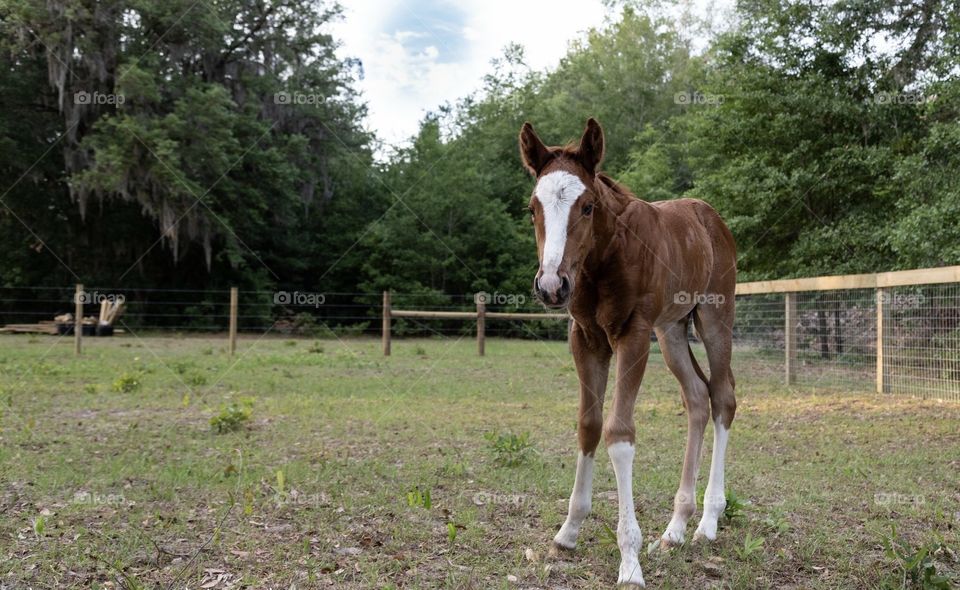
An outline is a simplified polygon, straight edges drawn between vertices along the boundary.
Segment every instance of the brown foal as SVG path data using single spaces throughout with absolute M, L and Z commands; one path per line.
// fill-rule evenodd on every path
M 583 520 L 590 511 L 595 450 L 603 436 L 616 475 L 619 505 L 617 535 L 621 556 L 618 584 L 641 586 L 645 585 L 638 559 L 642 539 L 635 515 L 632 488 L 632 469 L 635 439 L 634 408 L 649 353 L 651 331 L 655 332 L 666 364 L 679 381 L 688 418 L 688 435 L 679 487 L 675 497 L 673 516 L 660 539 L 662 548 L 683 543 L 687 522 L 696 512 L 695 488 L 704 433 L 711 413 L 714 424 L 713 454 L 703 511 L 694 539 L 716 539 L 718 518 L 725 508 L 724 465 L 728 434 L 736 411 L 733 374 L 730 367 L 736 274 L 735 246 L 732 234 L 713 207 L 700 200 L 688 199 L 649 203 L 641 200 L 598 170 L 604 154 L 603 130 L 591 117 L 578 147 L 546 147 L 528 122 L 519 133 L 522 162 L 537 180 L 529 206 L 535 231 L 540 266 L 533 285 L 537 297 L 548 307 L 568 307 L 575 322 L 570 338 L 580 383 L 579 454 L 568 516 L 553 542 L 560 548 L 573 549 Z M 688 323 L 691 317 L 707 351 L 709 379 L 700 369 L 687 341 Z M 612 353 L 616 353 L 616 386 L 606 421 L 601 414 Z

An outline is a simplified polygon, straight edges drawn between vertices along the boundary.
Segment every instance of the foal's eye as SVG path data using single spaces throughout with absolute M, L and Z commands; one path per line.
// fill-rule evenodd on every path
M 590 216 L 593 210 L 593 204 L 591 203 L 592 204 L 587 204 L 582 207 L 582 214 L 585 216 Z

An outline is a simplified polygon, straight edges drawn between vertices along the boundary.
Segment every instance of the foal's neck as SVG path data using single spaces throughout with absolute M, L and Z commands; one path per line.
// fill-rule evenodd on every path
M 616 249 L 627 243 L 636 245 L 637 240 L 645 241 L 654 234 L 658 212 L 651 204 L 636 197 L 625 187 L 616 183 L 609 177 L 598 175 L 595 181 L 595 191 L 598 195 L 593 232 L 594 239 L 590 252 L 584 261 L 582 271 L 588 282 L 596 284 L 610 278 L 616 279 L 620 274 L 610 267 L 620 259 Z M 626 209 L 639 207 L 644 208 L 640 215 L 628 214 Z M 644 222 L 644 227 L 636 227 L 638 218 Z M 647 244 L 646 249 L 654 248 L 654 244 Z
M 594 232 L 595 241 L 593 246 L 594 258 L 599 262 L 603 262 L 604 255 L 607 251 L 618 230 L 618 225 L 623 222 L 619 219 L 630 204 L 639 201 L 623 187 L 613 184 L 608 184 L 614 182 L 606 177 L 598 175 L 595 181 L 596 185 L 596 190 L 599 196 L 597 211 L 597 216 Z
M 598 175 L 596 182 L 598 191 L 600 195 L 600 203 L 605 213 L 609 213 L 612 217 L 613 222 L 623 212 L 630 203 L 638 200 L 634 195 L 627 193 L 625 188 L 618 186 L 615 188 L 600 178 L 605 178 Z

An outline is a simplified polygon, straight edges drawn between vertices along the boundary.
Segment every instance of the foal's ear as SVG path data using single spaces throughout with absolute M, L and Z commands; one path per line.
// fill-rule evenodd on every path
M 580 160 L 590 173 L 596 173 L 604 155 L 604 138 L 603 131 L 599 123 L 592 117 L 587 121 L 585 130 L 581 139 L 578 154 Z
M 546 164 L 550 157 L 550 152 L 538 136 L 529 122 L 525 122 L 520 132 L 519 139 L 520 152 L 523 164 L 535 178 Z

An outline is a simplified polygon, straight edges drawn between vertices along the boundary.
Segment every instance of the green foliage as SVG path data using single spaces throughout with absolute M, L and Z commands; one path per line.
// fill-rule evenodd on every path
M 239 400 L 234 400 L 222 406 L 219 413 L 211 418 L 209 422 L 216 433 L 225 433 L 235 431 L 248 422 L 252 416 L 253 410 L 253 399 L 249 398 L 243 398 Z M 282 484 L 282 472 L 278 472 L 278 484 Z
M 112 391 L 122 393 L 130 393 L 138 391 L 142 386 L 143 373 L 135 372 L 123 372 L 113 383 L 111 387 Z
M 208 379 L 206 375 L 199 373 L 193 373 L 185 377 L 185 382 L 188 386 L 199 387 L 205 386 L 208 382 Z
M 722 517 L 729 522 L 743 518 L 748 502 L 741 499 L 731 490 L 727 490 L 725 496 L 726 503 Z
M 616 533 L 608 524 L 604 523 L 603 524 L 599 534 L 599 540 L 600 544 L 610 550 L 614 550 L 618 549 L 618 542 Z M 648 548 L 648 553 L 653 552 L 652 542 Z
M 762 524 L 776 536 L 784 534 L 791 529 L 791 525 L 784 514 L 778 510 L 769 515 L 763 519 Z
M 725 493 L 725 503 L 724 512 L 720 517 L 729 523 L 743 518 L 749 502 L 738 497 L 734 491 L 728 489 Z M 704 504 L 705 488 L 698 488 L 697 493 L 697 504 L 702 507 Z
M 524 463 L 536 452 L 529 439 L 529 432 L 525 432 L 519 435 L 512 433 L 497 433 L 491 432 L 484 435 L 494 456 L 496 463 L 504 466 L 513 467 Z
M 907 540 L 898 535 L 895 525 L 891 524 L 891 531 L 889 535 L 883 535 L 881 540 L 885 556 L 892 562 L 893 572 L 890 580 L 887 580 L 885 588 L 915 588 L 919 590 L 947 590 L 954 587 L 952 581 L 944 575 L 938 574 L 934 556 L 945 551 L 942 541 L 932 542 L 916 548 Z
M 93 11 L 85 0 L 62 0 L 57 10 L 42 9 L 32 0 L 12 0 L 1 7 L 0 97 L 6 107 L 0 115 L 0 147 L 6 188 L 28 171 L 32 179 L 4 197 L 17 216 L 0 215 L 0 266 L 6 269 L 4 279 L 31 285 L 65 283 L 70 274 L 54 257 L 22 246 L 41 233 L 50 251 L 62 253 L 73 271 L 110 285 L 124 276 L 129 281 L 167 287 L 175 276 L 179 287 L 236 284 L 262 289 L 279 277 L 305 287 L 322 274 L 327 288 L 350 276 L 351 256 L 342 268 L 332 268 L 366 223 L 375 219 L 386 206 L 371 174 L 371 136 L 362 129 L 363 106 L 352 86 L 361 73 L 357 61 L 340 58 L 327 28 L 340 12 L 333 2 L 301 4 L 287 0 L 227 0 L 198 11 L 185 2 L 114 2 Z M 75 92 L 121 97 L 108 103 L 75 104 Z M 282 93 L 311 97 L 310 104 L 284 104 L 275 98 Z M 224 23 L 236 23 L 244 35 L 231 34 Z M 198 318 L 204 327 L 213 327 L 211 313 Z M 68 225 L 77 231 L 50 231 Z
M 753 537 L 751 533 L 748 531 L 745 537 L 744 542 L 742 547 L 735 547 L 736 554 L 742 559 L 746 559 L 762 550 L 765 540 L 763 537 Z
M 878 271 L 957 263 L 960 251 L 960 175 L 960 53 L 955 9 L 945 0 L 916 3 L 780 0 L 739 2 L 727 29 L 676 17 L 657 2 L 609 2 L 606 24 L 585 32 L 550 72 L 528 68 L 522 47 L 511 44 L 495 62 L 479 91 L 426 115 L 416 133 L 384 162 L 373 161 L 375 138 L 363 130 L 364 105 L 353 87 L 362 72 L 357 61 L 340 58 L 328 27 L 340 10 L 332 3 L 227 0 L 183 19 L 184 2 L 114 4 L 94 12 L 79 0 L 62 0 L 64 18 L 30 0 L 10 0 L 0 10 L 0 159 L 10 214 L 0 213 L 0 278 L 8 285 L 65 284 L 73 279 L 58 259 L 98 284 L 129 280 L 140 286 L 271 289 L 281 280 L 305 290 L 411 293 L 438 305 L 451 304 L 449 293 L 529 293 L 535 249 L 525 211 L 533 182 L 519 164 L 515 135 L 528 119 L 550 145 L 576 141 L 587 116 L 599 117 L 608 137 L 604 168 L 645 200 L 702 197 L 719 210 L 735 233 L 741 279 Z M 343 335 L 344 328 L 303 313 L 292 320 L 297 333 Z M 125 96 L 124 102 L 78 109 L 70 97 L 80 91 Z M 220 302 L 195 305 L 194 327 L 214 328 Z M 316 97 L 310 105 L 277 104 L 283 92 Z M 223 28 L 226 21 L 250 31 L 238 47 Z M 343 322 L 359 332 L 369 325 L 353 319 Z M 420 328 L 398 321 L 397 333 Z
M 431 493 L 429 489 L 421 490 L 419 486 L 414 489 L 407 492 L 406 497 L 407 505 L 411 507 L 421 507 L 429 510 L 432 506 Z

